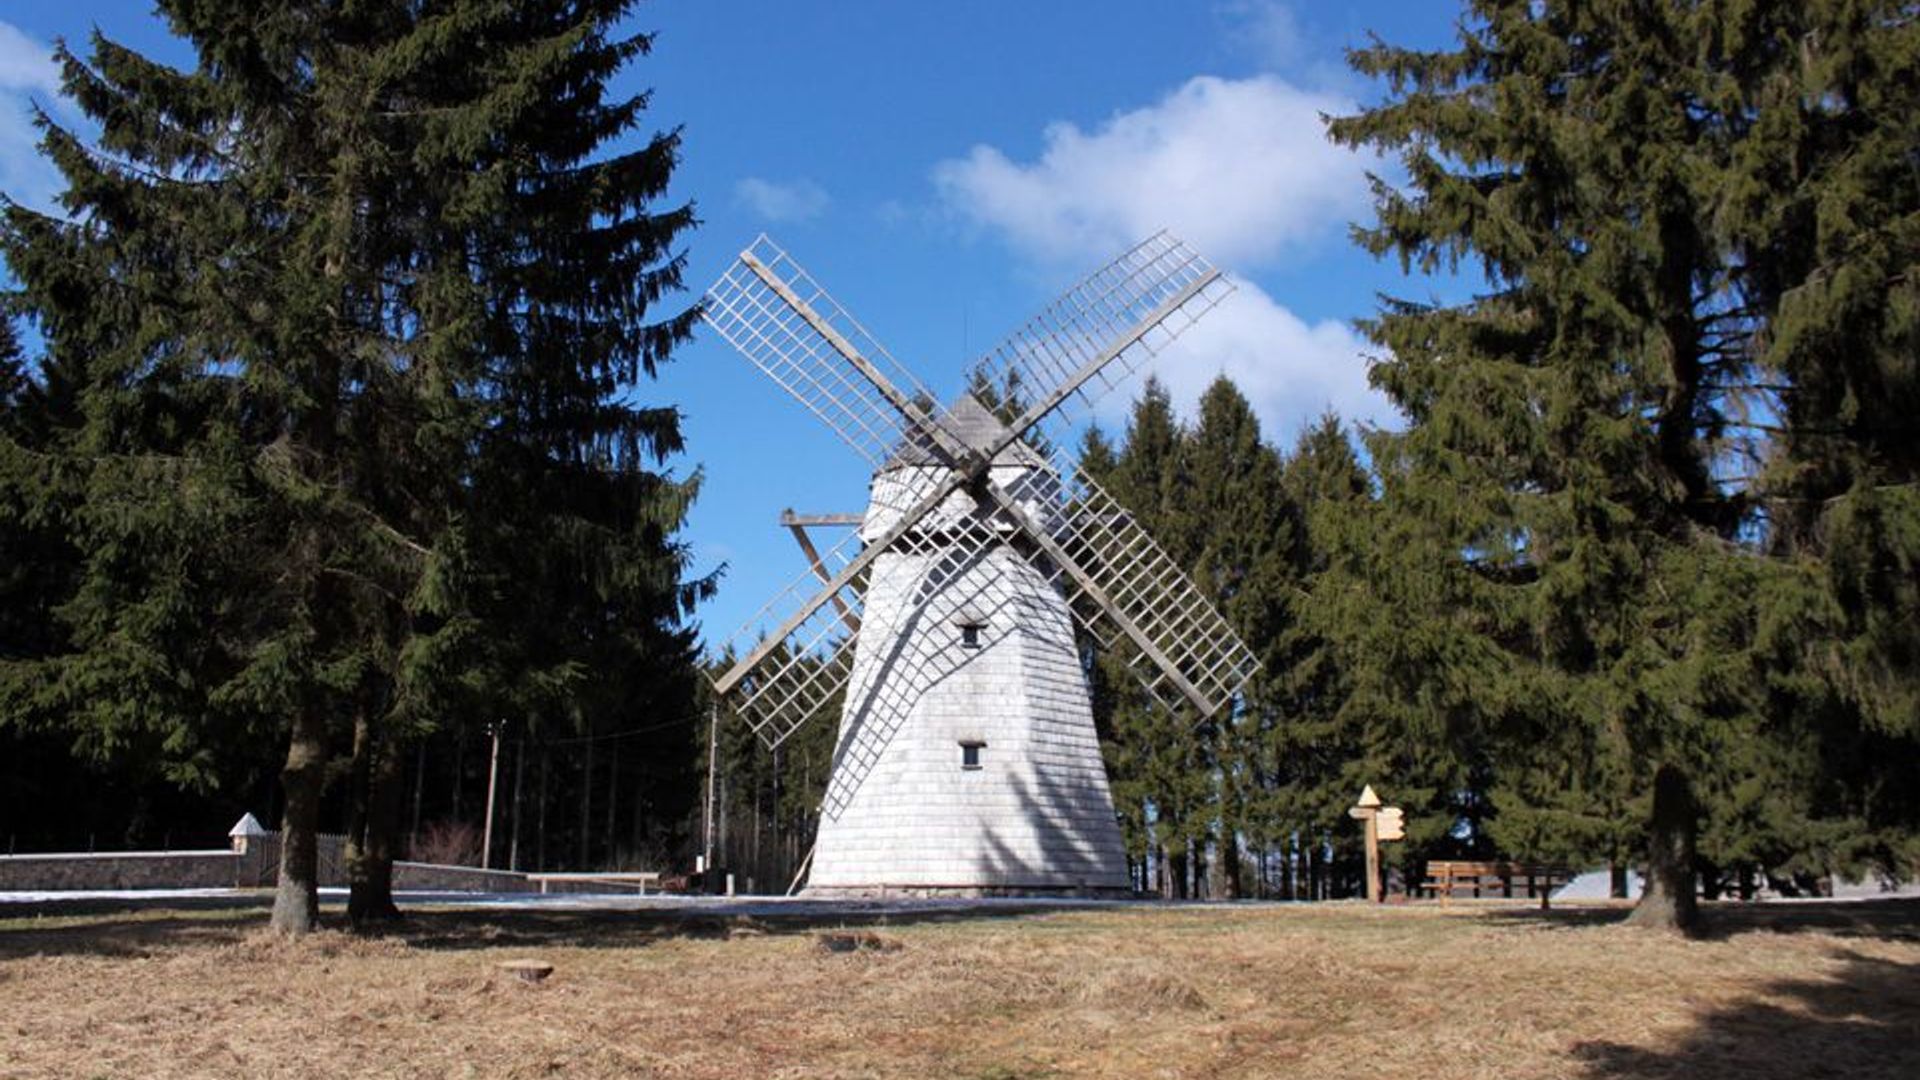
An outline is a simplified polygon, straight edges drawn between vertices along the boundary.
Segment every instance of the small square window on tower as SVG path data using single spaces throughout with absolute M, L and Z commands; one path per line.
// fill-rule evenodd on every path
M 982 768 L 981 756 L 985 743 L 981 741 L 962 741 L 960 745 L 961 749 L 961 765 L 964 770 L 977 770 Z
M 961 644 L 963 648 L 976 649 L 981 648 L 981 637 L 982 625 L 977 623 L 961 624 Z

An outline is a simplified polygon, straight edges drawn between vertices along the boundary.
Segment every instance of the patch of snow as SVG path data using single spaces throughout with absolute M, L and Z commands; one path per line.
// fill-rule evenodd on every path
M 248 891 L 228 888 L 201 888 L 161 889 L 90 890 L 0 891 L 0 904 L 106 900 L 162 900 L 237 897 L 247 895 Z
M 1579 901 L 1606 900 L 1612 898 L 1610 869 L 1602 868 L 1581 873 L 1550 895 L 1552 901 Z M 1642 893 L 1642 877 L 1637 871 L 1628 870 L 1627 898 L 1637 900 Z

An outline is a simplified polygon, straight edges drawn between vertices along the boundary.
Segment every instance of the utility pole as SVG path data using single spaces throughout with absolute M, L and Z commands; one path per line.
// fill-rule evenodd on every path
M 490 725 L 492 740 L 486 803 L 486 815 L 483 833 L 482 869 L 490 868 L 491 852 L 499 762 L 502 722 L 497 720 Z

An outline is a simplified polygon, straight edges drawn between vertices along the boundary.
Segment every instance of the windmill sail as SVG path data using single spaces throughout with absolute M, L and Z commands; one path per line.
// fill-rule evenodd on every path
M 923 559 L 927 564 L 929 582 L 936 582 L 950 565 L 968 562 L 1004 542 L 1004 528 L 971 497 L 923 471 L 892 483 L 875 482 L 864 526 L 827 552 L 818 568 L 811 568 L 779 593 L 730 639 L 727 652 L 744 658 L 734 665 L 725 684 L 736 710 L 771 749 L 813 718 L 841 707 L 846 699 L 858 637 L 889 634 L 887 619 L 879 627 L 867 623 L 866 599 L 873 561 L 882 555 Z M 863 689 L 858 693 L 872 728 L 887 728 L 912 704 L 907 681 L 898 679 L 881 693 Z M 903 443 L 892 460 L 929 461 L 923 442 Z M 769 637 L 769 627 L 793 625 L 777 638 Z M 820 585 L 819 569 L 830 571 L 828 585 Z M 930 499 L 940 500 L 929 510 L 922 506 Z M 832 582 L 852 570 L 842 585 Z M 858 632 L 849 630 L 850 619 L 860 627 Z
M 1162 351 L 1195 322 L 1234 291 L 1231 282 L 1179 240 L 1164 231 L 1139 244 L 1077 284 L 975 364 L 969 372 L 969 384 L 1014 397 L 1028 412 L 1014 427 L 1015 433 L 1027 437 L 1026 426 L 1041 421 L 1054 432 L 1062 432 L 1088 417 L 1094 404 Z
M 880 465 L 909 434 L 908 416 L 929 411 L 933 396 L 784 251 L 763 235 L 734 262 L 703 299 L 704 320 L 751 362 L 819 417 L 872 465 Z
M 1084 472 L 1070 466 L 1059 470 L 1050 481 L 1059 485 L 1063 502 L 1048 531 L 1052 545 L 1021 550 L 1068 595 L 1081 627 L 1108 649 L 1128 654 L 1135 672 L 1160 703 L 1175 711 L 1187 705 L 1203 719 L 1222 709 L 1259 668 L 1257 659 L 1213 604 L 1131 514 Z M 1017 499 L 1023 495 L 1017 488 L 1008 494 Z M 1133 649 L 1116 648 L 1128 640 Z
M 848 624 L 858 625 L 868 576 L 859 571 L 845 584 L 830 591 L 831 603 L 819 605 L 799 624 L 776 640 L 765 639 L 770 626 L 821 591 L 821 583 L 812 568 L 778 593 L 728 640 L 725 652 L 737 656 L 763 653 L 752 665 L 735 665 L 745 668 L 731 695 L 733 708 L 771 750 L 815 717 L 838 707 L 850 671 L 856 633 Z M 820 567 L 832 571 L 846 567 L 859 547 L 858 536 L 850 534 L 821 557 Z

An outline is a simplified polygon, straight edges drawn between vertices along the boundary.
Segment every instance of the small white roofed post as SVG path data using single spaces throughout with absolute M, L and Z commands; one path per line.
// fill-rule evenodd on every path
M 264 837 L 270 834 L 249 811 L 233 826 L 229 833 L 232 850 L 237 854 L 246 854 L 249 849 L 250 839 L 254 837 Z

